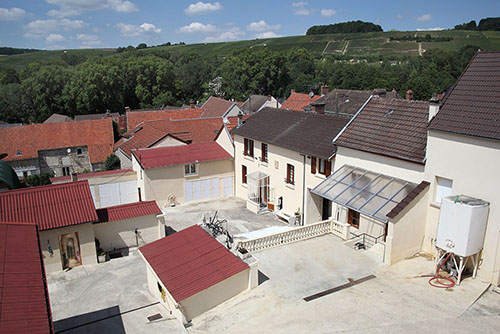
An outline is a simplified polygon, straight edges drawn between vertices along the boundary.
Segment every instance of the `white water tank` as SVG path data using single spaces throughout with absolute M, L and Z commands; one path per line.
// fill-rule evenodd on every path
M 489 208 L 489 203 L 482 200 L 462 195 L 457 196 L 451 196 L 442 198 L 438 228 L 436 246 L 446 251 L 465 257 L 478 253 L 483 247 Z

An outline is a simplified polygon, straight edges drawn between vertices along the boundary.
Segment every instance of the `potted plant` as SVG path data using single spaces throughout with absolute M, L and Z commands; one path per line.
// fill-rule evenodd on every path
M 95 239 L 96 251 L 98 258 L 98 263 L 102 263 L 106 261 L 106 254 L 102 248 L 100 246 L 100 242 L 96 237 Z
M 295 220 L 295 225 L 300 225 L 301 219 L 300 210 L 300 206 L 295 213 L 295 217 L 296 221 Z

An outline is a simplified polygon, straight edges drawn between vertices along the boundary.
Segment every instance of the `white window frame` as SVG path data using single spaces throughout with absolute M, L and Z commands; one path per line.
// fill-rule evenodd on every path
M 62 176 L 70 176 L 71 174 L 71 172 L 70 167 L 62 167 L 61 170 Z M 67 173 L 65 173 L 65 170 L 67 170 Z
M 185 164 L 184 167 L 184 172 L 185 176 L 191 176 L 196 175 L 198 174 L 197 169 L 196 163 L 192 163 L 188 164 Z
M 441 201 L 443 197 L 451 196 L 452 195 L 453 187 L 453 180 L 451 179 L 446 178 L 438 176 L 436 176 L 435 179 L 435 185 L 434 202 L 439 205 L 441 204 Z

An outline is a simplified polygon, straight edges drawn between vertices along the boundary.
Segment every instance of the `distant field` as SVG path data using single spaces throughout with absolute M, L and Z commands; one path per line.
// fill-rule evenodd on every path
M 276 51 L 294 48 L 305 48 L 317 55 L 337 55 L 341 54 L 355 58 L 361 58 L 371 56 L 419 55 L 419 43 L 412 41 L 391 41 L 390 37 L 399 38 L 406 36 L 424 36 L 429 35 L 434 38 L 445 37 L 452 37 L 453 41 L 439 42 L 421 42 L 422 53 L 427 50 L 437 48 L 449 51 L 458 50 L 467 45 L 473 45 L 485 50 L 500 50 L 500 31 L 475 31 L 449 30 L 447 31 L 435 31 L 383 32 L 348 34 L 333 34 L 302 36 L 297 36 L 218 43 L 203 43 L 184 45 L 165 46 L 132 51 L 130 52 L 147 53 L 165 52 L 176 53 L 195 51 L 204 57 L 209 56 L 216 56 L 223 57 L 228 55 L 236 49 L 247 48 L 253 49 L 264 48 Z M 42 51 L 26 54 L 7 56 L 0 56 L 0 65 L 16 67 L 22 67 L 32 62 L 39 61 L 57 62 L 61 61 L 63 54 L 81 56 L 87 58 L 95 56 L 104 56 L 115 54 L 113 49 L 88 49 L 84 50 L 74 50 Z

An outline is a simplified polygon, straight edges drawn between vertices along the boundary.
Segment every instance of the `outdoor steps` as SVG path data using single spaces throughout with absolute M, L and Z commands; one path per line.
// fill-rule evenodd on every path
M 273 212 L 273 211 L 266 207 L 262 208 L 257 212 L 260 215 L 268 214 L 269 213 Z

